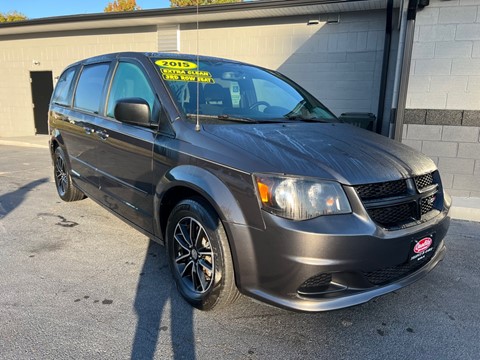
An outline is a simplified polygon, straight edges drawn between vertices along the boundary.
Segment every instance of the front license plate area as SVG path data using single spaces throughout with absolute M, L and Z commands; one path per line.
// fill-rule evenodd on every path
M 412 241 L 409 256 L 409 262 L 418 263 L 427 261 L 433 256 L 435 247 L 434 234 L 429 235 Z

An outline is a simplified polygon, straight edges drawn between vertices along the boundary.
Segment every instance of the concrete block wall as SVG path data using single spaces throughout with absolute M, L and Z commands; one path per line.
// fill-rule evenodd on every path
M 83 31 L 74 31 L 60 34 L 45 34 L 14 37 L 0 37 L 0 137 L 21 136 L 35 135 L 30 79 L 30 71 L 53 71 L 53 78 L 59 76 L 65 67 L 74 62 L 88 57 L 111 52 L 122 51 L 157 51 L 157 27 L 145 28 L 138 28 Z M 40 63 L 35 66 L 34 61 Z
M 462 111 L 452 110 L 448 111 L 432 110 L 407 110 L 403 134 L 403 143 L 422 152 L 434 160 L 440 171 L 444 186 L 452 196 L 476 198 L 480 198 L 480 111 Z
M 429 5 L 417 13 L 411 69 L 407 97 L 407 107 L 404 118 L 403 143 L 415 148 L 429 156 L 437 163 L 445 185 L 449 193 L 456 197 L 480 198 L 480 144 L 479 140 L 480 118 L 480 0 L 431 0 Z
M 270 19 L 222 23 L 202 24 L 199 36 L 199 52 L 203 54 L 236 59 L 280 71 L 300 84 L 317 97 L 337 115 L 349 111 L 377 112 L 384 40 L 385 11 L 367 11 L 362 12 L 332 14 L 318 17 L 319 25 L 306 25 L 315 16 L 300 16 L 283 19 Z M 180 52 L 195 53 L 197 49 L 197 33 L 194 25 L 182 25 L 180 33 Z M 339 23 L 327 23 L 328 19 L 339 19 Z
M 480 2 L 476 0 L 431 0 L 430 5 L 419 11 L 417 15 L 409 85 L 407 97 L 407 108 L 416 109 L 437 109 L 480 110 Z

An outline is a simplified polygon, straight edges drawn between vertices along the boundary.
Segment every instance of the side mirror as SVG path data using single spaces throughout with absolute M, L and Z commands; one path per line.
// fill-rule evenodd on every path
M 144 99 L 140 98 L 125 98 L 118 101 L 115 106 L 114 113 L 115 119 L 119 120 L 119 121 L 135 125 L 147 126 L 150 125 L 150 108 L 148 103 Z

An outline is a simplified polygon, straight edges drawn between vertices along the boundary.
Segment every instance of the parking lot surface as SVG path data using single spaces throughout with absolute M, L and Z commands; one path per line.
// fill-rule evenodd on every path
M 357 307 L 325 313 L 307 314 L 290 312 L 265 305 L 244 297 L 228 309 L 212 312 L 193 311 L 177 293 L 170 276 L 163 248 L 136 231 L 89 199 L 73 203 L 64 203 L 56 195 L 48 149 L 2 145 L 0 149 L 0 359 L 13 359 L 291 359 L 478 359 L 480 351 L 480 223 L 454 220 L 446 239 L 447 251 L 445 260 L 425 278 L 408 287 Z

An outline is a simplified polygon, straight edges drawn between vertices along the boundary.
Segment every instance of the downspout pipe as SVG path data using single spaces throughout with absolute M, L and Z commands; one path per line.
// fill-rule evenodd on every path
M 407 9 L 402 17 L 399 47 L 394 88 L 394 94 L 392 104 L 390 120 L 389 137 L 398 141 L 401 141 L 403 129 L 404 114 L 405 110 L 408 85 L 413 47 L 416 16 L 419 0 L 409 0 Z M 399 50 L 403 48 L 403 53 Z
M 384 112 L 385 106 L 387 87 L 388 72 L 390 59 L 391 42 L 392 34 L 393 0 L 387 0 L 387 7 L 386 22 L 385 33 L 384 46 L 381 79 L 379 99 L 378 106 L 377 114 L 376 133 L 382 134 Z

